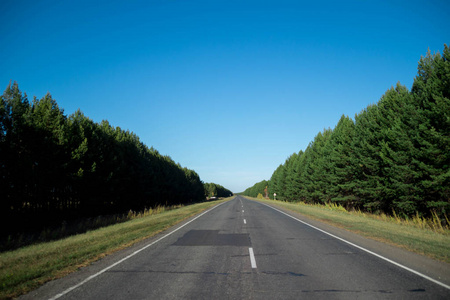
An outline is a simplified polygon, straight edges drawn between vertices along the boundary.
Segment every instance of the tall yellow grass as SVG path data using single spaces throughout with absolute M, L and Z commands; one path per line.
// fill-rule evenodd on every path
M 129 211 L 127 216 L 128 220 L 129 220 L 146 217 L 152 215 L 157 214 L 179 208 L 183 207 L 183 205 L 179 205 L 167 206 L 158 205 L 157 207 L 153 208 L 147 208 L 143 211 L 136 212 L 131 210 Z
M 364 212 L 360 210 L 352 210 L 348 211 L 341 205 L 336 203 L 316 204 L 308 204 L 300 201 L 300 205 L 314 206 L 323 208 L 334 211 L 339 211 L 379 220 L 395 223 L 400 225 L 411 226 L 418 228 L 423 229 L 431 230 L 438 233 L 450 234 L 450 223 L 449 218 L 445 213 L 444 219 L 440 219 L 438 215 L 435 211 L 431 211 L 431 217 L 429 218 L 422 217 L 418 212 L 412 217 L 400 217 L 393 209 L 392 215 L 388 215 L 384 213 L 376 214 Z

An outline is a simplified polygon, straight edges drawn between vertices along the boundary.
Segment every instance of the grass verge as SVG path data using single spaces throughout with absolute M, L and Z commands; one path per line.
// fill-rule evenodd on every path
M 150 215 L 138 215 L 130 221 L 102 228 L 56 241 L 29 246 L 0 254 L 0 299 L 10 299 L 26 293 L 53 279 L 60 278 L 107 255 L 130 246 L 147 238 L 151 237 L 164 230 L 223 201 L 229 200 L 228 198 L 223 200 L 201 203 L 182 207 L 167 211 L 161 208 L 159 213 L 154 213 Z
M 396 217 L 389 217 L 381 215 L 376 215 L 354 211 L 346 211 L 343 207 L 330 205 L 311 205 L 300 202 L 296 203 L 268 200 L 264 200 L 247 197 L 253 200 L 275 205 L 307 216 L 313 219 L 317 220 L 357 233 L 366 237 L 394 245 L 432 258 L 443 262 L 450 263 L 450 230 L 447 228 L 436 228 L 421 226 L 408 220 L 401 220 Z

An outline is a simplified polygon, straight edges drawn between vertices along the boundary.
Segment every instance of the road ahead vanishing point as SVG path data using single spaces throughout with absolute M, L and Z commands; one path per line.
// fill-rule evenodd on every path
M 344 239 L 304 223 L 295 216 L 272 208 L 266 205 L 237 196 L 233 200 L 223 203 L 145 243 L 104 259 L 65 278 L 51 282 L 22 298 L 27 299 L 302 299 L 450 299 L 450 286 L 444 281 L 429 276 Z

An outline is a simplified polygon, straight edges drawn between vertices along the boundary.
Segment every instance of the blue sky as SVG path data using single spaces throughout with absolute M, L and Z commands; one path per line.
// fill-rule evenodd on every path
M 232 1 L 91 1 L 39 1 L 1 0 L 0 5 L 0 81 L 3 91 L 11 80 L 16 81 L 30 99 L 50 93 L 68 116 L 79 108 L 94 121 L 108 120 L 111 124 L 135 132 L 145 144 L 172 158 L 181 165 L 197 171 L 204 182 L 216 182 L 238 193 L 269 176 L 291 154 L 305 149 L 319 131 L 336 125 L 342 114 L 353 117 L 371 103 L 376 103 L 386 90 L 399 81 L 410 89 L 417 72 L 418 59 L 429 49 L 433 52 L 442 51 L 444 43 L 450 44 L 450 4 L 446 1 Z

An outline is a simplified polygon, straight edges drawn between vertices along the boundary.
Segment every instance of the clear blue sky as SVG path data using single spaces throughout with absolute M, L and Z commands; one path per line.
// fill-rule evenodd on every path
M 111 124 L 135 132 L 144 143 L 171 157 L 182 165 L 198 172 L 203 181 L 219 183 L 235 192 L 239 192 L 259 181 L 270 178 L 273 171 L 291 154 L 305 149 L 319 131 L 336 125 L 342 113 L 352 117 L 368 105 L 377 102 L 384 92 L 399 81 L 410 89 L 417 72 L 418 59 L 428 51 L 442 51 L 444 43 L 450 44 L 450 2 L 430 0 L 420 1 L 228 1 L 93 1 L 39 1 L 1 0 L 0 5 L 0 85 L 3 92 L 10 80 L 17 81 L 21 90 L 27 93 L 30 100 L 36 95 L 39 99 L 49 91 L 68 116 L 79 108 L 94 121 L 108 120 Z

